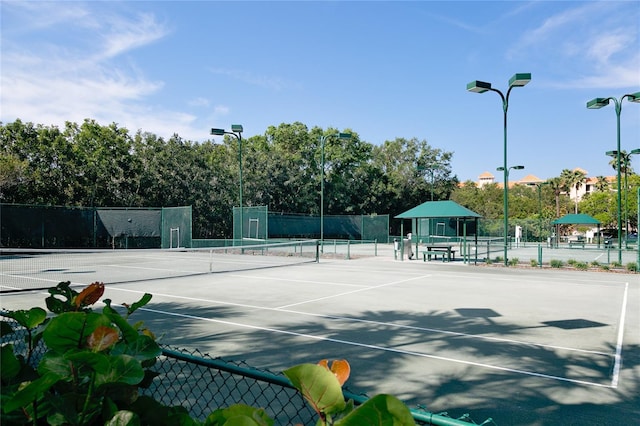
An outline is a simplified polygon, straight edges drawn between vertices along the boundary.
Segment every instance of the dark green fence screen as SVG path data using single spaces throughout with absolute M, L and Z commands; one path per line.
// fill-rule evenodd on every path
M 112 248 L 116 249 L 137 248 L 169 248 L 171 243 L 184 247 L 191 247 L 191 207 L 159 208 L 116 208 L 102 207 L 98 208 L 4 204 L 0 204 L 0 246 L 16 248 Z
M 263 239 L 296 238 L 315 239 L 320 238 L 321 230 L 320 222 L 321 218 L 317 216 L 305 214 L 270 212 L 266 206 L 259 206 L 255 207 L 245 207 L 241 210 L 237 207 L 233 207 L 234 229 L 234 239 Z M 389 234 L 389 215 L 372 215 L 324 215 L 324 239 L 375 240 L 381 242 L 387 242 Z M 240 237 L 240 223 L 242 223 L 242 237 Z
M 183 207 L 170 207 L 161 209 L 161 248 L 192 247 L 192 210 L 191 206 L 185 206 Z

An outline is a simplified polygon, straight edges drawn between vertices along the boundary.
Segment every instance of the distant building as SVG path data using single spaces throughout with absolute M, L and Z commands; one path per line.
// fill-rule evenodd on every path
M 520 180 L 516 181 L 509 181 L 509 186 L 510 188 L 516 185 L 523 185 L 533 187 L 540 183 L 545 181 L 532 174 L 529 174 Z M 488 184 L 497 184 L 499 188 L 504 186 L 501 182 L 497 183 L 495 181 L 495 176 L 489 172 L 485 171 L 478 177 L 478 181 L 476 183 L 477 187 L 481 187 Z
M 581 171 L 586 176 L 582 184 L 577 190 L 574 185 L 569 191 L 569 196 L 572 201 L 577 198 L 579 202 L 586 194 L 594 193 L 597 189 L 598 177 L 589 177 L 586 170 L 579 168 L 575 168 L 574 171 Z M 530 174 L 517 181 L 509 181 L 509 189 L 516 185 L 522 185 L 536 188 L 539 183 L 545 182 L 546 181 L 532 174 Z M 479 175 L 476 185 L 480 188 L 488 184 L 497 184 L 498 187 L 503 188 L 503 182 L 496 182 L 495 177 L 492 173 L 485 171 Z M 605 179 L 612 189 L 616 181 L 616 176 L 606 176 Z M 459 186 L 465 186 L 462 181 Z

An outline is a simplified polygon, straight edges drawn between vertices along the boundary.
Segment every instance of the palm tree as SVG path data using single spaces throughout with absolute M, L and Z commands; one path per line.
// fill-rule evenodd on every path
M 568 188 L 575 189 L 575 195 L 574 199 L 575 203 L 575 214 L 579 213 L 578 212 L 578 200 L 579 202 L 578 192 L 579 188 L 583 185 L 586 175 L 582 170 L 578 169 L 571 170 L 565 169 L 561 173 L 560 177 L 565 183 Z
M 595 186 L 595 190 L 603 192 L 608 191 L 610 186 L 608 181 L 606 177 L 602 176 L 597 176 L 596 178 L 597 180 Z
M 633 174 L 634 172 L 631 166 L 631 156 L 624 150 L 620 150 L 620 172 L 623 174 Z M 613 155 L 609 163 L 613 169 L 617 171 L 617 155 Z
M 556 218 L 560 217 L 560 196 L 562 193 L 567 191 L 567 187 L 564 181 L 559 177 L 554 177 L 547 181 L 550 188 L 553 192 L 555 197 L 556 209 Z

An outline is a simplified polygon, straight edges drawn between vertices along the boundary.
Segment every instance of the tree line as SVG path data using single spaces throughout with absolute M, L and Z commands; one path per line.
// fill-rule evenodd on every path
M 175 134 L 167 139 L 139 130 L 133 134 L 116 124 L 102 125 L 91 119 L 80 124 L 68 122 L 63 128 L 17 121 L 0 125 L 0 196 L 3 203 L 98 207 L 161 207 L 191 205 L 193 209 L 193 238 L 230 238 L 232 234 L 232 208 L 239 205 L 239 142 L 229 135 L 199 143 L 186 140 Z M 362 141 L 356 132 L 345 129 L 352 137 L 347 140 L 327 136 L 324 143 L 324 214 L 397 214 L 425 200 L 423 196 L 432 190 L 436 199 L 448 199 L 457 184 L 457 177 L 452 175 L 450 162 L 453 154 L 431 146 L 424 140 L 398 138 L 378 146 Z M 269 127 L 263 134 L 242 139 L 243 206 L 267 205 L 270 211 L 315 215 L 320 214 L 321 154 L 321 137 L 337 133 L 335 129 L 309 128 L 301 122 Z M 417 171 L 417 165 L 437 165 L 432 181 L 424 179 L 426 171 Z
M 186 140 L 175 134 L 167 139 L 142 130 L 132 133 L 116 124 L 102 125 L 89 118 L 80 124 L 69 122 L 62 128 L 18 120 L 0 125 L 0 201 L 6 203 L 98 207 L 162 207 L 191 205 L 193 209 L 193 238 L 230 238 L 232 234 L 232 208 L 239 205 L 239 140 L 228 135 L 200 143 Z M 320 180 L 324 177 L 324 214 L 388 214 L 392 217 L 425 201 L 452 199 L 491 220 L 502 217 L 502 192 L 495 184 L 477 188 L 471 181 L 461 185 L 450 164 L 454 153 L 432 146 L 425 140 L 399 138 L 376 145 L 364 141 L 350 128 L 341 131 L 352 135 L 350 140 L 326 136 L 338 133 L 337 129 L 310 128 L 302 123 L 296 122 L 270 126 L 263 134 L 242 139 L 243 206 L 268 205 L 269 211 L 315 215 L 320 215 Z M 528 187 L 515 187 L 510 190 L 510 216 L 516 218 L 533 218 L 557 216 L 572 209 L 567 195 L 570 180 L 561 174 L 556 185 L 545 185 L 541 188 L 542 210 L 539 205 L 538 193 Z M 607 190 L 602 190 L 596 204 L 587 196 L 579 208 L 608 224 L 615 222 L 615 197 Z M 611 217 L 602 214 L 601 205 L 613 203 L 614 209 Z M 392 221 L 391 233 L 399 233 L 399 225 Z M 324 140 L 324 172 L 322 168 L 322 140 Z M 629 179 L 637 185 L 637 174 Z

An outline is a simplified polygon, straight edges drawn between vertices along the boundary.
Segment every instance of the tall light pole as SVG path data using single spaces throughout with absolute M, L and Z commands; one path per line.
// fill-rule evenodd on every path
M 518 73 L 513 75 L 509 81 L 509 87 L 505 95 L 499 90 L 492 88 L 491 83 L 476 80 L 467 84 L 467 90 L 471 92 L 480 93 L 491 91 L 498 93 L 502 99 L 504 120 L 504 157 L 503 161 L 504 183 L 504 264 L 508 267 L 508 177 L 507 152 L 507 121 L 508 103 L 511 90 L 515 87 L 523 87 L 531 81 L 531 73 Z
M 502 166 L 497 168 L 496 170 L 505 172 L 505 187 L 508 187 L 509 179 L 509 171 L 513 169 L 514 170 L 521 170 L 525 167 L 521 165 L 518 165 L 509 167 L 505 170 Z M 508 225 L 508 221 L 505 228 L 505 235 L 509 236 L 508 235 Z M 505 260 L 507 257 L 507 251 L 505 248 Z M 508 199 L 506 205 L 508 206 Z M 508 212 L 508 208 L 507 206 L 507 210 Z M 508 196 L 508 191 L 507 194 Z
M 621 159 L 621 168 L 624 167 L 624 213 L 625 243 L 625 248 L 627 248 L 627 243 L 629 232 L 628 207 L 628 169 L 630 166 L 630 160 L 632 155 L 640 154 L 640 149 L 634 149 L 627 153 L 623 151 L 619 154 Z M 615 151 L 607 151 L 605 155 L 612 157 L 617 158 L 619 152 Z
M 325 159 L 325 143 L 329 138 L 334 137 L 345 140 L 351 139 L 351 133 L 332 133 L 334 134 L 324 135 L 320 135 L 321 151 L 321 186 L 320 209 L 320 236 L 321 244 L 320 249 L 323 253 L 324 235 L 324 193 Z
M 616 167 L 617 171 L 617 216 L 618 238 L 618 263 L 622 263 L 622 247 L 621 249 L 622 235 L 621 194 L 621 176 L 620 167 L 621 163 L 620 118 L 622 106 L 622 101 L 626 98 L 631 102 L 640 103 L 640 91 L 632 94 L 626 94 L 618 99 L 613 97 L 601 98 L 595 98 L 587 102 L 586 107 L 589 109 L 599 109 L 608 105 L 610 101 L 614 101 L 616 115 L 617 131 Z
M 539 237 L 543 236 L 542 235 L 542 205 L 541 192 L 542 186 L 547 185 L 550 183 L 546 181 L 544 182 L 534 184 L 537 188 L 538 195 L 539 213 L 539 233 L 540 233 Z
M 242 139 L 243 125 L 231 125 L 231 131 L 225 131 L 224 129 L 212 128 L 211 131 L 211 135 L 218 136 L 223 136 L 226 134 L 230 135 L 234 137 L 238 140 L 239 147 L 238 148 L 239 176 L 239 193 L 240 215 L 239 231 L 240 241 L 240 245 L 244 244 L 243 243 L 243 190 L 242 167 Z M 235 237 L 234 239 L 234 246 L 235 244 Z

